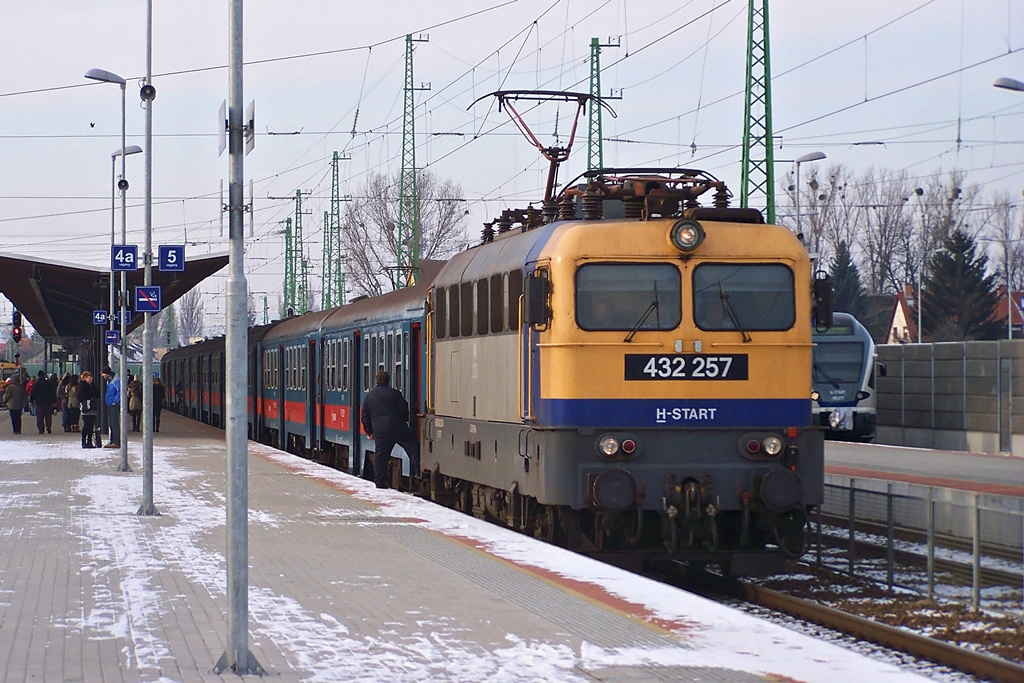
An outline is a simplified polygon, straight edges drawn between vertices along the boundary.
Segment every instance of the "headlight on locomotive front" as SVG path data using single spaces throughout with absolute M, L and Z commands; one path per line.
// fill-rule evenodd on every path
M 599 442 L 599 449 L 601 453 L 608 457 L 612 457 L 618 453 L 620 446 L 618 440 L 613 437 L 610 436 L 602 438 Z
M 705 232 L 701 225 L 697 221 L 690 219 L 683 219 L 675 223 L 671 229 L 670 234 L 670 240 L 673 246 L 681 252 L 688 253 L 695 251 L 701 244 L 705 236 Z
M 764 451 L 768 456 L 773 457 L 779 454 L 782 450 L 782 440 L 775 436 L 768 436 L 763 440 L 762 444 Z

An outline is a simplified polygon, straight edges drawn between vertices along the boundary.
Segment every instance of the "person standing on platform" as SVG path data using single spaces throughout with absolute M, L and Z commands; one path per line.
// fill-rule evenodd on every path
M 26 406 L 28 400 L 26 391 L 21 382 L 21 376 L 19 374 L 8 379 L 6 385 L 4 393 L 4 399 L 7 404 L 14 435 L 21 434 L 22 422 L 22 413 Z
M 119 379 L 115 376 L 113 371 L 109 366 L 105 366 L 101 373 L 107 383 L 107 387 L 104 402 L 106 406 L 109 429 L 109 441 L 105 448 L 120 448 L 120 405 L 121 395 Z
M 375 375 L 376 386 L 367 395 L 363 403 L 361 413 L 361 422 L 364 430 L 368 437 L 374 439 L 375 447 L 373 462 L 374 480 L 377 488 L 387 488 L 387 467 L 392 451 L 396 444 L 401 445 L 410 458 L 410 477 L 419 478 L 420 458 L 419 445 L 408 424 L 409 414 L 408 403 L 399 390 L 390 387 L 391 378 L 388 372 L 382 370 Z
M 36 380 L 34 377 L 29 377 L 25 387 L 27 395 L 30 397 Z M 28 405 L 29 409 L 32 416 L 35 416 L 35 404 L 29 398 Z
M 66 431 L 75 432 L 79 432 L 80 413 L 80 403 L 77 397 L 77 392 L 80 381 L 79 375 L 71 374 L 65 390 L 66 395 L 63 400 L 67 411 L 67 426 Z
M 128 405 L 129 413 L 132 420 L 132 432 L 140 432 L 140 427 L 143 407 L 142 384 L 137 374 L 130 381 L 127 387 Z
M 70 379 L 70 374 L 66 372 L 60 378 L 57 387 L 57 396 L 56 407 L 61 411 L 61 425 L 64 432 L 69 432 L 69 421 L 67 395 L 67 386 Z
M 99 392 L 93 384 L 93 374 L 89 371 L 84 371 L 81 376 L 81 380 L 75 388 L 75 396 L 80 408 L 82 417 L 81 438 L 82 448 L 96 448 L 101 446 L 101 435 L 95 433 L 95 426 L 99 411 Z
M 29 398 L 35 407 L 37 427 L 40 434 L 47 433 L 52 433 L 52 420 L 57 396 L 56 389 L 56 383 L 48 379 L 44 371 L 39 370 Z
M 166 388 L 161 379 L 159 377 L 154 378 L 152 399 L 153 401 L 153 422 L 154 432 L 159 432 L 160 424 L 160 418 L 164 405 L 166 393 Z

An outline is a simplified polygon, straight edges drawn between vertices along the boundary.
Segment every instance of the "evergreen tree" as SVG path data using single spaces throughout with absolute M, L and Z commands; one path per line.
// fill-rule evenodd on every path
M 929 262 L 928 276 L 924 281 L 924 294 L 922 304 L 923 330 L 925 341 L 961 341 L 999 338 L 1003 327 L 991 318 L 999 301 L 995 275 L 986 275 L 987 257 L 983 254 L 977 254 L 975 240 L 957 228 L 944 241 L 944 250 L 934 253 Z
M 842 240 L 838 246 L 836 253 L 831 263 L 831 274 L 833 281 L 833 307 L 835 311 L 847 312 L 860 320 L 864 312 L 865 293 L 857 266 L 853 261 L 847 242 Z

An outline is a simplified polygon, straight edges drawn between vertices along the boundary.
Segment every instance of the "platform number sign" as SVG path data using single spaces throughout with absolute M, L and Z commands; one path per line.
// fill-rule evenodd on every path
M 137 286 L 135 289 L 135 310 L 139 313 L 159 313 L 161 309 L 161 288 L 158 286 Z
M 108 312 L 105 310 L 93 310 L 93 323 L 96 325 L 107 325 L 109 320 Z
M 184 272 L 185 266 L 184 245 L 162 245 L 158 247 L 158 267 L 160 271 L 169 272 Z
M 138 249 L 137 245 L 113 245 L 111 253 L 111 271 L 133 271 L 137 269 L 137 263 Z

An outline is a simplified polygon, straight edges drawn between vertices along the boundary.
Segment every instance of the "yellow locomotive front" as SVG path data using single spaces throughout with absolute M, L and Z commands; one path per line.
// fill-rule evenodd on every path
M 599 177 L 576 192 L 586 219 L 558 222 L 528 263 L 523 321 L 530 326 L 523 349 L 523 417 L 548 445 L 548 462 L 541 462 L 539 499 L 561 505 L 588 544 L 601 549 L 653 547 L 693 559 L 724 562 L 741 574 L 765 568 L 766 557 L 801 553 L 806 510 L 821 503 L 823 492 L 823 445 L 821 432 L 811 428 L 811 358 L 815 284 L 807 251 L 786 228 L 762 224 L 759 212 L 725 207 L 723 184 L 683 172 L 682 176 L 641 175 L 618 178 Z M 720 195 L 715 207 L 700 208 L 695 197 L 713 188 Z M 610 198 L 623 217 L 607 218 L 601 210 Z

